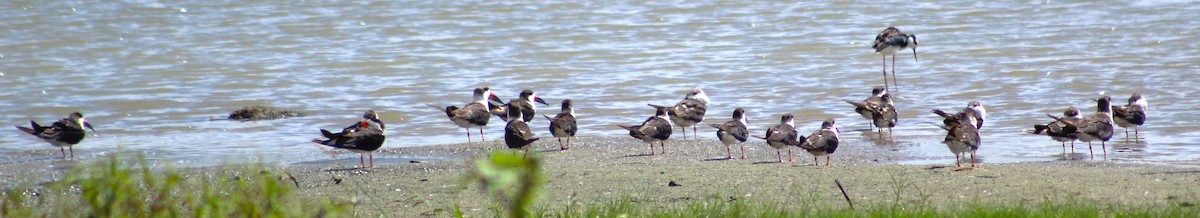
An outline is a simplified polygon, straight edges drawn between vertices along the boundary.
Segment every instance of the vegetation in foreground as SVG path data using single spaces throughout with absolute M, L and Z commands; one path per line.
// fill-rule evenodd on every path
M 290 174 L 256 167 L 247 167 L 222 171 L 213 175 L 189 175 L 177 170 L 151 170 L 143 160 L 134 166 L 125 165 L 114 156 L 104 160 L 79 165 L 71 170 L 64 179 L 36 186 L 26 185 L 15 187 L 7 187 L 0 201 L 0 217 L 318 217 L 338 214 L 350 206 L 344 203 L 316 202 L 296 197 L 294 184 Z
M 468 183 L 478 184 L 485 193 L 495 199 L 491 208 L 495 216 L 506 214 L 510 217 L 1200 217 L 1200 209 L 1193 203 L 1196 197 L 1175 200 L 1165 204 L 1146 206 L 1134 206 L 1102 203 L 1079 199 L 1056 200 L 1046 199 L 1039 203 L 991 204 L 967 201 L 957 205 L 931 205 L 922 200 L 914 201 L 901 201 L 901 195 L 929 196 L 926 190 L 909 190 L 917 187 L 893 177 L 894 202 L 880 205 L 860 205 L 856 207 L 848 203 L 846 207 L 819 205 L 814 202 L 805 202 L 795 205 L 764 204 L 751 201 L 719 196 L 698 200 L 686 206 L 643 205 L 634 198 L 627 198 L 600 205 L 581 205 L 572 201 L 566 203 L 565 207 L 556 209 L 540 209 L 530 208 L 544 179 L 541 172 L 539 156 L 535 154 L 527 158 L 506 152 L 498 151 L 476 161 L 476 170 L 469 175 Z M 455 217 L 464 217 L 460 210 L 454 209 Z M 810 195 L 807 199 L 816 199 Z
M 190 175 L 177 170 L 151 170 L 143 161 L 138 164 L 124 164 L 113 157 L 108 159 L 80 165 L 70 171 L 64 179 L 35 186 L 31 185 L 8 187 L 0 196 L 0 217 L 316 217 L 345 215 L 354 206 L 349 202 L 314 201 L 297 197 L 295 184 L 286 171 L 264 169 L 260 167 L 237 167 L 211 174 Z M 490 216 L 527 217 L 836 217 L 1200 217 L 1200 208 L 1195 205 L 1196 196 L 1171 200 L 1166 203 L 1137 206 L 1103 203 L 1080 199 L 1056 200 L 1046 199 L 1039 203 L 990 204 L 968 201 L 955 205 L 930 205 L 921 201 L 894 200 L 901 203 L 833 206 L 804 201 L 794 205 L 769 204 L 720 196 L 697 200 L 682 206 L 667 206 L 641 203 L 640 199 L 629 197 L 603 204 L 582 205 L 576 202 L 565 202 L 565 207 L 539 208 L 533 205 L 545 179 L 541 172 L 538 154 L 527 159 L 504 152 L 498 152 L 476 161 L 477 167 L 466 182 L 478 185 L 485 194 L 494 198 Z M 923 190 L 913 190 L 901 180 L 893 183 L 897 199 L 902 195 L 922 196 Z M 464 213 L 454 205 L 448 205 L 451 215 L 462 217 Z

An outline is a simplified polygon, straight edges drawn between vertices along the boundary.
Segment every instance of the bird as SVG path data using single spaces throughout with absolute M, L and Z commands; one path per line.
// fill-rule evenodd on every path
M 766 140 L 769 146 L 777 149 L 777 156 L 781 164 L 783 162 L 781 156 L 780 150 L 788 146 L 799 145 L 798 134 L 794 127 L 793 115 L 789 113 L 783 115 L 781 118 L 780 124 L 773 126 L 766 131 L 766 136 L 759 136 L 755 135 L 754 137 Z M 789 162 L 792 162 L 792 153 L 789 147 Z
M 471 143 L 470 128 L 479 127 L 481 142 L 486 141 L 483 133 L 483 129 L 488 123 L 490 119 L 489 107 L 492 103 L 493 99 L 497 99 L 488 87 L 478 87 L 473 90 L 473 101 L 465 105 L 461 108 L 454 106 L 448 106 L 443 109 L 437 106 L 426 104 L 429 106 L 442 111 L 446 114 L 449 119 L 457 125 L 467 130 L 468 143 Z
M 1116 124 L 1125 129 L 1125 137 L 1128 141 L 1128 128 L 1132 127 L 1135 131 L 1135 135 L 1134 137 L 1135 141 L 1141 139 L 1138 135 L 1138 127 L 1144 124 L 1147 116 L 1148 102 L 1138 93 L 1134 93 L 1128 100 L 1127 106 L 1112 106 L 1113 117 Z
M 815 130 L 806 137 L 802 137 L 801 143 L 797 145 L 799 147 L 807 151 L 813 155 L 814 165 L 819 165 L 817 158 L 819 156 L 826 156 L 827 160 L 825 165 L 827 168 L 830 164 L 830 157 L 836 150 L 839 144 L 839 131 L 835 126 L 835 119 L 827 119 L 822 122 L 821 129 Z
M 385 124 L 379 119 L 377 113 L 373 110 L 367 110 L 363 115 L 363 119 L 355 124 L 345 128 L 340 132 L 334 133 L 324 129 L 319 130 L 326 139 L 313 139 L 312 142 L 338 149 L 345 149 L 360 154 L 360 167 L 367 168 L 373 168 L 373 156 L 372 152 L 380 148 L 383 144 L 386 138 L 384 135 L 386 128 Z M 370 157 L 370 166 L 368 167 L 363 159 L 364 152 Z
M 968 103 L 968 107 L 962 109 L 958 114 L 967 114 L 967 118 L 966 122 L 972 125 L 976 126 L 977 129 L 981 129 L 983 125 L 984 119 L 986 116 L 986 110 L 979 101 L 972 101 Z M 937 109 L 933 109 L 932 112 L 944 118 L 944 123 L 949 121 L 951 119 L 955 119 L 957 114 L 953 115 L 947 113 L 941 110 Z
M 82 113 L 78 112 L 73 112 L 66 118 L 62 118 L 49 126 L 42 126 L 31 120 L 30 123 L 31 127 L 26 127 L 16 126 L 16 128 L 24 132 L 32 135 L 56 147 L 59 147 L 64 158 L 68 157 L 66 151 L 63 150 L 63 146 L 70 150 L 70 157 L 73 158 L 73 145 L 77 144 L 83 140 L 86 136 L 86 132 L 83 128 L 90 129 L 94 134 L 95 130 L 91 124 L 87 122 Z
M 510 100 L 509 103 L 500 105 L 493 106 L 489 109 L 490 113 L 499 117 L 504 121 L 509 121 L 507 110 L 506 112 L 507 105 L 512 104 L 517 104 L 521 110 L 523 121 L 527 123 L 531 122 L 536 115 L 536 105 L 532 103 L 540 103 L 544 105 L 548 105 L 547 103 L 532 91 L 528 89 L 522 91 L 517 99 Z M 492 99 L 493 100 L 499 102 L 499 98 Z M 492 104 L 498 104 L 497 102 Z
M 842 100 L 848 103 L 855 106 L 855 112 L 859 114 L 864 118 L 873 122 L 869 122 L 870 129 L 874 128 L 873 121 L 874 119 L 872 115 L 871 108 L 876 107 L 873 105 L 880 105 L 885 104 L 881 97 L 885 94 L 887 94 L 887 89 L 882 86 L 877 86 L 872 89 L 872 95 L 860 102 L 856 102 L 848 100 Z
M 505 132 L 504 141 L 508 148 L 513 149 L 515 154 L 515 149 L 525 148 L 525 157 L 528 157 L 530 150 L 530 144 L 540 139 L 534 136 L 534 134 L 528 124 L 524 121 L 523 116 L 525 108 L 522 108 L 523 106 L 516 104 L 508 104 L 507 109 L 509 118 L 510 118 L 505 128 Z
M 1062 122 L 1056 120 L 1044 125 L 1034 125 L 1034 130 L 1029 133 L 1036 134 L 1045 134 L 1051 137 L 1053 140 L 1061 142 L 1064 155 L 1066 152 L 1066 142 L 1071 142 L 1072 153 L 1074 150 L 1074 141 L 1078 140 L 1074 133 L 1078 130 L 1073 126 L 1068 126 Z M 1072 106 L 1063 112 L 1064 119 L 1074 122 L 1078 122 L 1081 117 L 1081 113 L 1076 107 Z
M 747 130 L 748 121 L 745 115 L 745 110 L 742 108 L 736 108 L 732 115 L 733 120 L 724 123 L 720 125 L 716 124 L 708 124 L 712 127 L 717 129 L 716 136 L 725 145 L 727 152 L 727 159 L 732 159 L 731 152 L 729 146 L 735 144 L 742 144 L 748 139 L 749 133 L 748 128 Z M 745 150 L 744 145 L 741 145 L 742 154 L 741 159 L 745 159 Z
M 883 104 L 872 109 L 873 125 L 879 128 L 879 138 L 882 139 L 882 129 L 887 127 L 890 141 L 892 138 L 893 132 L 892 130 L 896 125 L 898 121 L 898 113 L 892 102 L 890 94 L 883 94 L 880 98 Z
M 1073 134 L 1081 141 L 1089 143 L 1089 151 L 1093 159 L 1095 154 L 1092 150 L 1092 141 L 1101 141 L 1105 159 L 1107 156 L 1106 141 L 1110 140 L 1113 134 L 1114 129 L 1113 122 L 1113 117 L 1111 113 L 1111 98 L 1108 96 L 1103 96 L 1099 99 L 1095 100 L 1097 103 L 1097 112 L 1082 118 L 1077 121 L 1073 121 L 1047 114 L 1050 117 L 1062 123 L 1069 128 L 1077 129 Z
M 875 51 L 883 56 L 883 72 L 885 84 L 887 88 L 887 56 L 892 54 L 892 75 L 893 83 L 897 86 L 896 90 L 898 91 L 898 85 L 895 76 L 895 52 L 902 49 L 911 48 L 914 55 L 914 61 L 917 62 L 916 48 L 918 44 L 915 34 L 906 34 L 894 27 L 888 27 L 877 35 L 872 46 Z
M 655 116 L 650 117 L 640 125 L 633 126 L 619 125 L 618 126 L 629 131 L 630 136 L 650 144 L 651 151 L 652 151 L 650 155 L 655 155 L 652 143 L 659 142 L 662 149 L 662 154 L 666 155 L 665 146 L 665 142 L 671 135 L 673 131 L 673 124 L 668 114 L 669 108 L 662 107 L 664 108 L 657 108 Z
M 670 108 L 669 113 L 670 118 L 674 124 L 681 128 L 684 137 L 686 140 L 686 127 L 693 127 L 694 137 L 696 128 L 694 125 L 703 121 L 710 99 L 701 88 L 697 87 L 692 89 L 691 89 L 684 99 L 679 102 L 672 107 L 665 107 Z M 664 108 L 664 106 L 649 104 L 650 106 L 658 108 Z
M 933 123 L 929 123 L 948 131 L 943 142 L 955 156 L 956 167 L 959 167 L 959 170 L 966 170 L 975 168 L 976 159 L 975 154 L 981 143 L 981 139 L 977 127 L 965 120 L 974 119 L 970 114 L 964 113 L 957 113 L 948 122 L 944 121 L 944 125 L 940 125 Z M 969 152 L 971 159 L 971 168 L 962 168 L 960 163 L 961 155 Z
M 544 114 L 542 115 L 550 122 L 549 131 L 554 137 L 558 138 L 560 150 L 568 150 L 570 147 L 570 143 L 571 137 L 575 136 L 577 129 L 577 125 L 572 102 L 570 99 L 564 99 L 561 104 L 561 110 L 556 116 L 552 118 Z M 566 138 L 566 145 L 563 145 L 562 138 Z

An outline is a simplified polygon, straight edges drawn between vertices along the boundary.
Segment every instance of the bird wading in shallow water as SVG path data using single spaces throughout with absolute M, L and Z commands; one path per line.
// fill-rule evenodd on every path
M 895 53 L 899 50 L 911 48 L 914 56 L 914 61 L 917 61 L 916 48 L 918 44 L 915 34 L 906 34 L 894 27 L 888 27 L 877 35 L 872 46 L 875 51 L 883 56 L 883 72 L 885 84 L 885 88 L 888 87 L 887 76 L 887 56 L 892 55 L 892 78 L 898 94 L 898 83 L 896 82 L 895 71 Z
M 679 102 L 672 107 L 668 107 L 650 104 L 650 106 L 657 108 L 669 108 L 669 116 L 673 124 L 674 125 L 680 127 L 683 133 L 684 139 L 686 139 L 686 127 L 693 127 L 693 135 L 696 136 L 696 129 L 694 125 L 703 121 L 710 99 L 701 88 L 692 88 L 684 99 Z
M 83 115 L 78 112 L 73 112 L 67 118 L 63 118 L 49 126 L 42 126 L 31 120 L 30 123 L 31 127 L 26 127 L 16 126 L 16 128 L 28 134 L 30 134 L 56 147 L 60 147 L 60 152 L 63 154 L 64 158 L 68 157 L 67 152 L 62 149 L 65 147 L 70 150 L 70 157 L 73 158 L 73 145 L 77 144 L 83 140 L 86 136 L 85 128 L 95 131 L 91 124 L 87 122 Z
M 1080 141 L 1089 142 L 1089 152 L 1094 159 L 1094 155 L 1091 142 L 1098 141 L 1102 142 L 1103 157 L 1107 158 L 1106 142 L 1111 139 L 1114 131 L 1113 118 L 1111 111 L 1111 98 L 1108 96 L 1103 96 L 1099 99 L 1096 99 L 1097 105 L 1097 112 L 1082 118 L 1077 121 L 1073 121 L 1047 114 L 1050 117 L 1063 124 L 1068 128 L 1077 129 L 1073 134 Z
M 1125 129 L 1125 137 L 1127 141 L 1129 139 L 1128 128 L 1134 128 L 1134 140 L 1139 142 L 1140 138 L 1137 128 L 1145 123 L 1147 115 L 1148 103 L 1139 93 L 1134 93 L 1128 100 L 1127 106 L 1112 106 L 1112 109 L 1114 121 L 1117 125 Z

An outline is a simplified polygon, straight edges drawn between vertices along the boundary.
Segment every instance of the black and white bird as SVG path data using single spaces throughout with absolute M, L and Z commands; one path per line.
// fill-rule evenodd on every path
M 813 131 L 808 137 L 801 137 L 799 147 L 807 151 L 813 155 L 814 165 L 819 165 L 817 158 L 819 156 L 825 156 L 827 159 L 826 164 L 827 168 L 830 164 L 830 156 L 837 150 L 839 143 L 839 130 L 836 128 L 834 119 L 828 119 L 823 121 L 820 129 Z
M 748 128 L 747 130 L 748 121 L 745 115 L 745 110 L 742 108 L 736 108 L 732 115 L 733 120 L 732 120 L 720 125 L 716 124 L 708 124 L 712 127 L 717 129 L 716 136 L 725 145 L 727 152 L 727 159 L 732 159 L 730 148 L 731 145 L 738 144 L 740 145 L 742 154 L 741 159 L 745 159 L 745 148 L 742 144 L 748 139 L 749 135 Z
M 887 89 L 881 86 L 877 86 L 872 89 L 872 95 L 860 102 L 856 102 L 848 100 L 843 100 L 850 104 L 855 106 L 855 113 L 860 114 L 863 118 L 867 119 L 870 126 L 869 130 L 874 128 L 873 116 L 872 109 L 876 107 L 885 103 L 882 98 L 883 94 L 887 94 Z
M 549 130 L 552 135 L 557 138 L 560 146 L 560 150 L 568 150 L 570 146 L 571 137 L 575 136 L 577 129 L 577 125 L 572 101 L 568 99 L 563 100 L 560 112 L 553 118 L 543 114 L 543 115 L 550 123 Z M 563 138 L 566 138 L 566 145 L 563 144 Z
M 650 106 L 658 108 L 669 108 L 669 116 L 673 123 L 683 131 L 684 140 L 686 137 L 686 127 L 693 127 L 693 135 L 696 135 L 696 128 L 694 125 L 703 121 L 710 100 L 709 98 L 702 89 L 697 87 L 690 90 L 683 100 L 679 102 L 672 107 L 668 107 L 650 104 Z
M 895 53 L 899 50 L 910 48 L 912 49 L 914 56 L 914 61 L 917 61 L 916 48 L 918 44 L 915 34 L 906 34 L 894 27 L 888 27 L 877 35 L 872 46 L 875 51 L 883 56 L 883 72 L 885 84 L 887 88 L 887 56 L 892 54 L 892 78 L 897 90 L 899 89 L 895 76 Z
M 661 107 L 656 109 L 656 115 L 649 118 L 640 125 L 633 126 L 619 125 L 618 126 L 629 131 L 629 135 L 633 137 L 649 144 L 652 151 L 650 155 L 654 155 L 653 143 L 658 142 L 662 150 L 662 154 L 666 155 L 665 146 L 665 141 L 671 136 L 673 129 L 673 124 L 668 114 L 669 108 Z
M 517 99 L 513 99 L 509 102 L 505 104 L 491 107 L 490 112 L 505 121 L 509 121 L 509 118 L 507 110 L 509 104 L 517 104 L 521 110 L 523 121 L 527 123 L 531 122 L 536 115 L 536 102 L 545 105 L 549 105 L 547 103 L 532 91 L 528 89 L 522 91 Z M 499 101 L 499 98 L 493 99 L 493 101 Z
M 754 137 L 766 140 L 768 145 L 777 150 L 777 157 L 782 164 L 782 159 L 780 149 L 788 148 L 789 154 L 789 158 L 788 162 L 793 162 L 790 146 L 798 145 L 800 143 L 798 139 L 797 140 L 798 134 L 794 127 L 794 119 L 793 115 L 789 113 L 782 116 L 779 124 L 769 128 L 766 132 L 766 136 L 759 136 L 755 135 Z
M 957 114 L 966 114 L 966 122 L 972 125 L 976 126 L 977 129 L 981 129 L 983 125 L 986 115 L 986 110 L 979 101 L 971 101 L 966 108 L 964 108 L 956 114 L 949 114 L 941 110 L 937 109 L 933 109 L 932 112 L 945 119 L 944 122 L 949 122 L 950 119 L 957 119 Z
M 1139 93 L 1134 93 L 1128 100 L 1127 106 L 1112 106 L 1113 117 L 1116 124 L 1125 129 L 1125 138 L 1128 139 L 1128 128 L 1134 128 L 1135 132 L 1135 136 L 1134 137 L 1135 141 L 1140 139 L 1137 128 L 1145 123 L 1147 115 L 1148 103 Z
M 966 120 L 974 119 L 970 114 L 966 113 L 959 113 L 944 121 L 944 125 L 932 124 L 948 131 L 943 141 L 947 146 L 951 152 L 955 154 L 955 158 L 956 166 L 961 170 L 974 169 L 976 161 L 975 154 L 981 143 L 981 139 L 977 127 Z M 971 163 L 971 168 L 962 168 L 960 162 L 961 156 L 970 153 Z
M 372 152 L 378 149 L 383 145 L 386 138 L 384 135 L 386 128 L 385 124 L 379 119 L 375 111 L 369 110 L 363 114 L 363 120 L 355 124 L 345 128 L 340 132 L 334 133 L 324 129 L 319 130 L 326 139 L 313 139 L 312 142 L 338 149 L 345 149 L 360 154 L 360 167 L 368 168 L 362 154 L 367 154 L 370 158 L 370 164 L 369 168 L 373 168 L 373 156 Z
M 892 129 L 898 124 L 898 114 L 897 110 L 892 102 L 890 94 L 885 94 L 881 96 L 882 104 L 872 109 L 873 123 L 879 130 L 879 139 L 882 140 L 882 129 L 887 127 L 888 131 L 889 140 L 892 140 L 893 134 Z
M 31 120 L 30 123 L 31 127 L 26 127 L 16 126 L 16 128 L 28 134 L 30 134 L 56 147 L 59 147 L 64 158 L 69 157 L 63 147 L 65 147 L 71 151 L 70 157 L 73 157 L 73 145 L 77 144 L 86 137 L 86 132 L 83 128 L 91 129 L 94 133 L 95 131 L 91 124 L 87 122 L 83 115 L 78 112 L 73 112 L 66 118 L 62 118 L 49 126 L 42 126 Z
M 1094 159 L 1094 152 L 1092 152 L 1092 141 L 1098 141 L 1102 142 L 1102 149 L 1104 152 L 1104 157 L 1107 158 L 1106 142 L 1113 136 L 1114 130 L 1114 123 L 1111 111 L 1111 98 L 1108 96 L 1103 96 L 1099 99 L 1095 100 L 1097 103 L 1097 112 L 1093 114 L 1084 117 L 1077 121 L 1072 121 L 1050 115 L 1046 115 L 1069 127 L 1077 130 L 1074 134 L 1080 141 L 1089 143 L 1089 151 Z
M 471 143 L 470 128 L 479 127 L 481 142 L 487 141 L 483 134 L 483 129 L 488 123 L 491 117 L 488 109 L 496 97 L 494 93 L 492 93 L 488 87 L 479 87 L 474 89 L 473 94 L 473 101 L 465 105 L 461 108 L 454 106 L 449 106 L 442 108 L 432 105 L 429 106 L 444 112 L 449 119 L 457 125 L 467 130 L 468 143 Z
M 508 148 L 516 150 L 524 148 L 525 152 L 525 157 L 528 157 L 530 150 L 530 144 L 538 140 L 529 126 L 523 119 L 524 110 L 523 106 L 516 104 L 508 104 L 507 109 L 509 118 L 510 118 L 505 128 L 505 133 L 504 140 Z
M 1044 125 L 1034 125 L 1034 130 L 1030 133 L 1039 135 L 1044 134 L 1048 136 L 1053 140 L 1061 142 L 1063 153 L 1066 154 L 1066 142 L 1071 142 L 1071 149 L 1074 153 L 1074 143 L 1077 139 L 1075 132 L 1078 130 L 1073 126 L 1067 126 L 1064 122 L 1055 120 Z M 1076 107 L 1072 106 L 1063 112 L 1063 119 L 1072 122 L 1077 122 L 1082 118 L 1081 113 Z

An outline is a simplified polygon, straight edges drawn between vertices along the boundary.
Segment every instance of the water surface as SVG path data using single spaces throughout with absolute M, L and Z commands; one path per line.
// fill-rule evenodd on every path
M 1063 159 L 1060 144 L 1045 137 L 1021 133 L 1032 125 L 1050 121 L 1042 114 L 1058 114 L 1069 105 L 1093 112 L 1092 99 L 1104 92 L 1121 104 L 1132 92 L 1140 92 L 1150 101 L 1150 122 L 1139 131 L 1145 139 L 1138 143 L 1110 142 L 1110 161 L 1192 164 L 1200 153 L 1197 113 L 1199 88 L 1200 36 L 1200 3 L 1193 1 L 1070 2 L 1048 1 L 924 3 L 908 1 L 816 2 L 635 1 L 619 2 L 540 2 L 408 1 L 365 3 L 280 2 L 276 3 L 127 1 L 100 3 L 68 1 L 7 1 L 0 4 L 0 98 L 0 126 L 27 125 L 28 120 L 47 122 L 81 110 L 100 131 L 100 137 L 88 138 L 75 150 L 84 159 L 102 156 L 119 149 L 189 165 L 205 165 L 227 161 L 262 160 L 290 163 L 329 158 L 308 140 L 317 136 L 317 128 L 336 128 L 356 120 L 361 111 L 374 108 L 389 125 L 387 148 L 465 142 L 464 131 L 424 104 L 461 105 L 470 100 L 471 87 L 490 86 L 506 99 L 515 97 L 522 89 L 533 89 L 553 104 L 541 110 L 554 114 L 561 99 L 575 100 L 583 136 L 624 136 L 614 124 L 636 124 L 654 112 L 644 104 L 674 104 L 690 87 L 702 86 L 713 99 L 707 123 L 724 122 L 735 107 L 747 108 L 754 133 L 774 124 L 782 113 L 793 113 L 802 132 L 812 131 L 824 118 L 837 118 L 849 146 L 874 146 L 878 152 L 904 152 L 931 162 L 948 163 L 951 155 L 940 142 L 942 131 L 921 121 L 938 121 L 929 109 L 957 109 L 976 99 L 990 109 L 980 153 L 987 162 L 1052 161 Z M 875 142 L 865 122 L 840 100 L 862 100 L 873 86 L 882 85 L 880 56 L 869 49 L 872 38 L 889 25 L 919 36 L 918 63 L 907 52 L 897 56 L 901 120 L 893 143 Z M 59 150 L 14 129 L 0 131 L 0 154 L 9 162 L 46 161 Z M 264 105 L 299 110 L 310 116 L 293 119 L 249 122 L 210 121 L 246 105 Z M 485 131 L 491 140 L 501 137 L 504 125 L 496 118 Z M 531 125 L 544 137 L 547 123 L 536 121 Z M 711 128 L 701 128 L 701 137 L 714 138 Z

